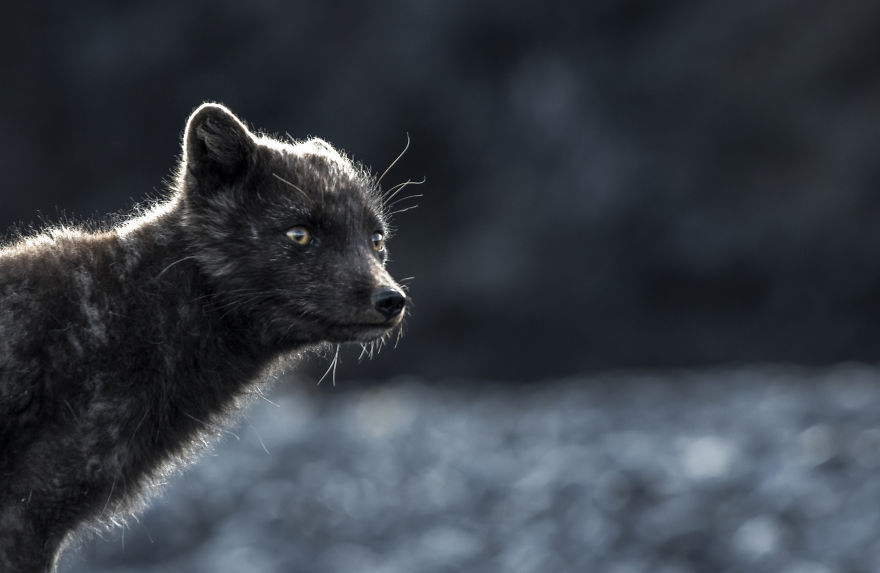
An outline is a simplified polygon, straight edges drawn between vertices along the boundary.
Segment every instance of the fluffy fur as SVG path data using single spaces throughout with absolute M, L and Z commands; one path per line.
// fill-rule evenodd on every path
M 0 249 L 0 571 L 52 571 L 66 539 L 81 525 L 124 511 L 165 467 L 189 450 L 280 357 L 291 357 L 323 343 L 376 340 L 400 324 L 407 299 L 383 267 L 387 256 L 381 239 L 389 234 L 382 198 L 376 180 L 321 139 L 287 143 L 254 134 L 223 106 L 207 103 L 192 113 L 184 133 L 183 158 L 167 200 L 100 233 L 57 227 Z

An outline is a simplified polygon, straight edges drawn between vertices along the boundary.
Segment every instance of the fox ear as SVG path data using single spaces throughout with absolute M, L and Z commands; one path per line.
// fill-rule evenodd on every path
M 246 168 L 256 145 L 255 139 L 245 125 L 227 108 L 219 104 L 205 103 L 195 110 L 188 120 L 184 136 L 184 158 L 187 170 L 199 183 L 231 181 Z

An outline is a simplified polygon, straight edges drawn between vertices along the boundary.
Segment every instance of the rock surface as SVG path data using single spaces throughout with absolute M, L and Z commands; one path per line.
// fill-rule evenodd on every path
M 561 571 L 698 573 L 708 572 L 858 573 L 880 569 L 880 480 L 875 479 L 880 465 L 880 370 L 869 365 L 843 364 L 824 369 L 766 366 L 595 375 L 519 386 L 475 380 L 432 385 L 414 378 L 400 378 L 379 386 L 348 381 L 316 392 L 308 382 L 289 381 L 265 401 L 253 405 L 234 431 L 173 481 L 145 514 L 65 555 L 62 573 L 166 571 L 185 572 L 322 572 L 371 571 L 393 573 L 466 571 L 533 572 Z

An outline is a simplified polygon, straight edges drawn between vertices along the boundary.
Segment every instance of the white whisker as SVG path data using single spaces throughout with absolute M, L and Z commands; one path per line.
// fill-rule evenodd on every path
M 313 203 L 312 199 L 308 195 L 303 189 L 284 178 L 272 172 L 273 177 L 284 183 L 299 192 L 306 201 L 310 203 Z
M 398 156 L 392 162 L 379 177 L 376 182 L 377 186 L 381 183 L 382 180 L 387 174 L 394 166 L 401 159 L 408 149 L 410 145 L 410 137 L 408 132 L 406 132 L 406 136 L 407 140 L 404 148 Z
M 339 357 L 339 352 L 340 346 L 338 343 L 332 360 L 330 365 L 327 370 L 318 381 L 316 385 L 320 385 L 327 376 L 332 370 L 332 384 L 334 388 L 336 385 L 336 368 L 338 363 Z
M 418 205 L 414 205 L 409 207 L 397 210 L 387 214 L 389 215 L 387 216 L 391 216 L 415 209 L 419 206 Z
M 409 180 L 403 182 L 396 185 L 392 187 L 387 191 L 383 194 L 382 199 L 383 203 L 386 203 L 392 199 L 401 191 L 405 188 L 410 185 L 420 185 L 425 184 L 427 180 L 424 176 L 421 181 Z
M 391 203 L 386 204 L 386 208 L 390 208 L 397 204 L 410 199 L 420 198 L 423 197 L 423 194 L 415 194 L 407 196 L 398 199 Z
M 158 279 L 167 271 L 172 267 L 183 261 L 197 258 L 194 256 L 188 256 L 177 260 L 173 262 L 168 265 L 161 271 L 157 274 L 155 278 Z

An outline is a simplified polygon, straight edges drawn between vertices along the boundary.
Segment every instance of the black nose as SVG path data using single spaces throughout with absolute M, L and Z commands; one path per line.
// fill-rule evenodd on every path
M 373 299 L 373 303 L 375 307 L 387 320 L 395 317 L 403 310 L 406 302 L 406 298 L 403 293 L 396 289 L 392 288 L 383 288 L 374 294 Z

